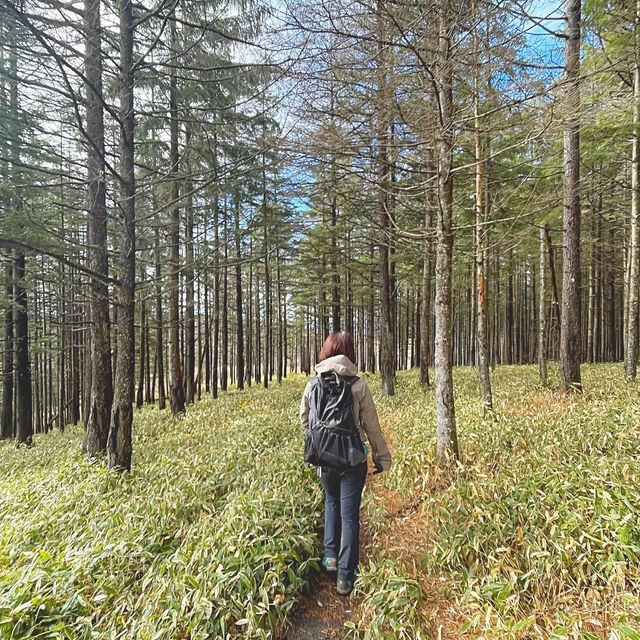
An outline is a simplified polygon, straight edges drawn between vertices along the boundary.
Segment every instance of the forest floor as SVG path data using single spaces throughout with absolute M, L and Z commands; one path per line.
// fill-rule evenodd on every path
M 400 372 L 395 397 L 380 398 L 378 376 L 367 376 L 395 459 L 390 473 L 368 477 L 362 508 L 362 564 L 353 594 L 348 599 L 337 596 L 332 581 L 320 572 L 322 491 L 313 473 L 301 461 L 302 434 L 297 422 L 297 404 L 306 379 L 298 374 L 267 390 L 256 387 L 202 399 L 177 418 L 149 406 L 136 413 L 133 470 L 128 476 L 107 471 L 104 460 L 89 462 L 80 454 L 81 426 L 40 436 L 29 450 L 0 442 L 0 638 L 125 638 L 130 639 L 283 638 L 290 640 L 465 638 L 637 639 L 640 627 L 640 406 L 637 386 L 625 384 L 620 365 L 583 366 L 585 394 L 569 397 L 557 391 L 557 379 L 541 386 L 535 367 L 498 367 L 493 373 L 495 415 L 484 415 L 474 369 L 455 370 L 457 424 L 463 459 L 454 471 L 443 473 L 434 462 L 435 418 L 432 390 L 420 387 L 416 371 Z

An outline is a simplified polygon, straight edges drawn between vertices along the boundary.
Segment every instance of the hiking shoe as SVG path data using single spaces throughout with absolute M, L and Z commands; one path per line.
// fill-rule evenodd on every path
M 323 559 L 322 564 L 323 567 L 327 573 L 336 573 L 338 569 L 337 560 L 336 558 L 326 557 L 326 555 Z
M 338 595 L 346 596 L 350 594 L 353 588 L 353 581 L 344 579 L 338 576 L 336 587 Z

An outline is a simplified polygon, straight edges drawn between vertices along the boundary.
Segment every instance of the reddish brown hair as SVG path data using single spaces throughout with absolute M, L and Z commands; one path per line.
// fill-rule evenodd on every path
M 355 364 L 355 352 L 353 336 L 347 332 L 334 332 L 329 335 L 325 341 L 319 355 L 319 361 L 323 361 L 327 358 L 338 355 L 344 355 Z

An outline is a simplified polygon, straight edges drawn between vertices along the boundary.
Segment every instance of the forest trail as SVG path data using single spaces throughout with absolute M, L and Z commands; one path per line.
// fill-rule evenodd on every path
M 282 640 L 341 640 L 345 634 L 344 623 L 351 619 L 352 612 L 358 605 L 359 598 L 356 594 L 347 598 L 339 596 L 335 589 L 335 580 L 324 573 L 320 573 L 312 582 L 308 591 L 299 601 L 294 611 L 290 626 L 284 635 Z
M 322 571 L 312 580 L 309 588 L 298 601 L 289 627 L 284 635 L 282 640 L 341 640 L 346 633 L 345 622 L 353 619 L 353 614 L 357 610 L 362 599 L 361 595 L 355 590 L 349 597 L 340 596 L 336 591 L 335 579 Z M 372 537 L 366 521 L 363 517 L 361 524 L 361 565 L 366 563 L 371 553 Z M 367 482 L 367 490 L 371 491 L 373 483 L 369 474 Z M 322 528 L 317 534 L 322 538 Z
M 369 493 L 368 500 L 363 500 L 361 515 L 361 567 L 366 567 L 371 559 L 391 558 L 400 562 L 419 583 L 423 592 L 423 602 L 426 609 L 423 613 L 425 619 L 439 620 L 432 630 L 442 638 L 459 638 L 457 631 L 461 623 L 452 602 L 444 601 L 440 593 L 443 584 L 438 584 L 442 578 L 425 573 L 420 567 L 420 558 L 427 536 L 428 520 L 421 514 L 422 498 L 411 500 L 403 499 L 397 491 L 386 488 L 381 478 L 369 474 L 364 494 Z M 289 625 L 281 640 L 342 640 L 348 631 L 344 624 L 350 621 L 355 623 L 362 618 L 363 594 L 356 588 L 350 597 L 346 598 L 336 594 L 335 579 L 330 577 L 322 571 L 312 581 L 309 588 L 298 601 Z M 388 526 L 381 527 L 368 516 L 366 504 L 375 505 L 383 509 Z M 385 432 L 393 439 L 393 431 L 386 427 Z M 317 535 L 322 537 L 321 529 Z

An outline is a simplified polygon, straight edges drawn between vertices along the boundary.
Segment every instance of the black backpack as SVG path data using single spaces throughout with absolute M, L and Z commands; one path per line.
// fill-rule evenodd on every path
M 352 386 L 358 380 L 357 376 L 343 377 L 332 371 L 321 373 L 312 380 L 309 416 L 309 429 L 305 441 L 304 460 L 312 465 L 335 470 L 346 470 L 360 464 L 366 460 L 363 444 L 356 426 L 354 416 Z

